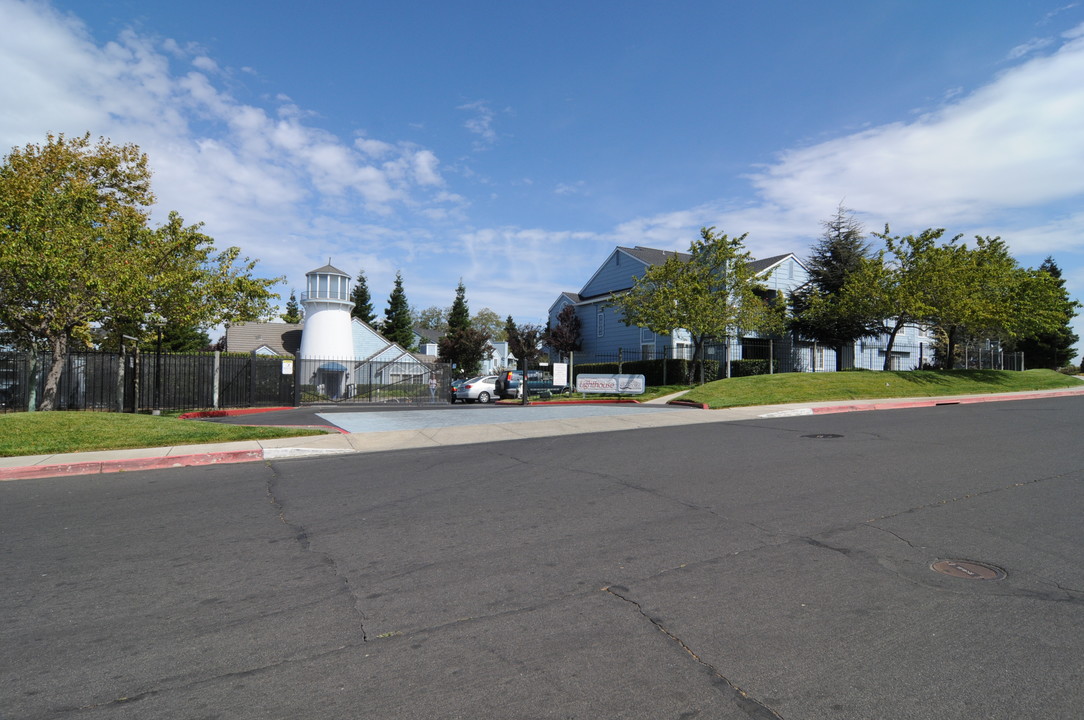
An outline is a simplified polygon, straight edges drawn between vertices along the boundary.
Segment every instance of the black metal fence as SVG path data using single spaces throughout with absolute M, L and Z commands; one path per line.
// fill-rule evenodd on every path
M 279 405 L 292 405 L 294 400 L 294 380 L 292 371 L 285 373 L 282 358 L 216 353 L 193 354 L 115 353 L 88 351 L 69 353 L 66 357 L 57 388 L 56 409 L 135 412 L 155 409 L 168 411 Z M 52 358 L 45 353 L 0 353 L 0 411 L 17 411 L 40 407 Z
M 424 363 L 408 355 L 393 361 L 314 359 L 298 360 L 249 354 L 207 353 L 191 354 L 115 353 L 88 351 L 67 354 L 57 388 L 56 409 L 131 412 L 161 410 L 168 411 L 342 403 L 422 403 L 447 401 L 452 369 L 447 365 Z M 47 353 L 0 353 L 0 412 L 40 409 L 51 359 Z

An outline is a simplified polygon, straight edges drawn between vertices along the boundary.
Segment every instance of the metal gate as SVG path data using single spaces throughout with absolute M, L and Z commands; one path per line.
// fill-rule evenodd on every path
M 368 360 L 361 361 L 340 359 L 303 359 L 295 361 L 295 379 L 298 403 L 307 405 L 316 404 L 422 404 L 448 402 L 452 375 L 451 365 L 423 362 L 411 357 L 392 361 Z

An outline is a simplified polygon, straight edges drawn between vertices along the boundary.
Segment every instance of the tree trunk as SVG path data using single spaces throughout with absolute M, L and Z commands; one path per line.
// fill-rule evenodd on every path
M 946 343 L 947 349 L 945 363 L 945 367 L 947 370 L 951 370 L 955 369 L 955 352 L 957 344 L 955 337 L 956 333 L 954 328 L 951 328 L 946 331 Z
M 64 334 L 51 338 L 51 362 L 46 378 L 41 403 L 41 410 L 57 410 L 57 404 L 59 383 L 67 359 L 68 337 Z
M 892 329 L 889 335 L 889 339 L 885 351 L 885 359 L 883 367 L 884 371 L 891 371 L 892 352 L 897 334 L 902 328 L 905 323 L 905 320 L 897 320 Z

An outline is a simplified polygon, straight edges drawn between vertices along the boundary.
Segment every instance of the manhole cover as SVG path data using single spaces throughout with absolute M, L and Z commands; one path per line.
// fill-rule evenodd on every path
M 845 436 L 838 434 L 822 433 L 820 434 L 814 434 L 804 435 L 801 437 L 816 439 L 828 439 L 841 438 Z
M 940 573 L 959 578 L 981 580 L 997 580 L 1005 577 L 1006 573 L 999 568 L 989 565 L 973 561 L 955 560 L 944 560 L 932 564 L 931 569 Z

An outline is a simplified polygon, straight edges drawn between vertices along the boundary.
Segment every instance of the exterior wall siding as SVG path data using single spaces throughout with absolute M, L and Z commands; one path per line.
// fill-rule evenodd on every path
M 632 286 L 634 277 L 638 277 L 644 274 L 646 267 L 642 262 L 616 249 L 592 278 L 588 282 L 580 292 L 581 296 L 589 298 L 627 289 Z

